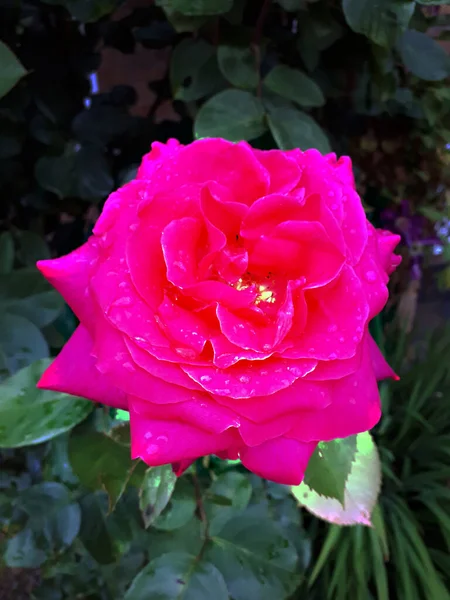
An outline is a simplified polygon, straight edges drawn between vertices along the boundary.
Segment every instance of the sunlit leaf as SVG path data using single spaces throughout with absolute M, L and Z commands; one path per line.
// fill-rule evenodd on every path
M 312 490 L 321 496 L 336 499 L 343 505 L 344 501 L 344 492 L 348 476 L 350 474 L 356 451 L 356 436 L 351 436 L 346 438 L 336 440 L 329 442 L 320 442 L 317 447 L 310 460 L 305 474 L 304 483 Z
M 321 496 L 312 490 L 304 483 L 292 488 L 292 492 L 299 502 L 313 514 L 329 522 L 343 525 L 360 524 L 371 526 L 371 514 L 378 498 L 381 482 L 381 468 L 378 453 L 370 434 L 368 432 L 357 435 L 357 450 L 352 468 L 345 487 L 343 507 L 338 500 Z
M 177 478 L 172 469 L 171 465 L 164 465 L 166 466 L 152 467 L 146 471 L 140 490 L 140 506 L 146 529 L 159 516 L 167 505 L 174 490 Z

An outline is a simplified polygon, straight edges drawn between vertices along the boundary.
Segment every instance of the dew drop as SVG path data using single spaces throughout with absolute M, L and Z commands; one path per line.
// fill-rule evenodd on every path
M 370 270 L 365 273 L 365 278 L 368 282 L 372 283 L 376 281 L 376 275 L 375 271 Z

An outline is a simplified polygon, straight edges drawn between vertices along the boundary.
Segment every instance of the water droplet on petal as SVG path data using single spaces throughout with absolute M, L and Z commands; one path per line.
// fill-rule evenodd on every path
M 370 270 L 365 273 L 365 279 L 370 283 L 372 283 L 376 281 L 377 277 L 375 271 L 371 270 Z
M 333 324 L 328 327 L 328 332 L 332 333 L 333 332 L 337 331 L 338 328 L 336 324 Z

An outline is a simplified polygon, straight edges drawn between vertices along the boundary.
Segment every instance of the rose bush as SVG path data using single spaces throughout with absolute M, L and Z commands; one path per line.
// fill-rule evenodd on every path
M 43 377 L 38 386 L 81 396 L 129 411 L 133 454 L 152 466 L 171 463 L 178 474 L 199 456 L 213 453 L 224 458 L 240 458 L 245 466 L 259 475 L 283 484 L 299 484 L 316 443 L 344 437 L 372 428 L 381 416 L 377 379 L 394 375 L 368 332 L 368 321 L 386 305 L 388 276 L 400 261 L 393 251 L 400 237 L 371 227 L 355 189 L 350 160 L 314 151 L 257 151 L 244 142 L 235 144 L 219 139 L 203 139 L 184 147 L 172 140 L 165 145 L 157 143 L 144 158 L 136 178 L 110 196 L 87 244 L 67 256 L 37 263 L 42 273 L 63 295 L 81 322 L 77 330 Z

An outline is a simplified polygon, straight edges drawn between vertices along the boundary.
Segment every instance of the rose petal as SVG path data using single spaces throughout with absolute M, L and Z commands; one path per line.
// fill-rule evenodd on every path
M 345 377 L 323 384 L 330 391 L 332 402 L 325 409 L 299 413 L 296 417 L 289 435 L 301 441 L 326 441 L 350 436 L 370 429 L 375 426 L 381 415 L 380 399 L 369 346 L 368 335 L 364 341 L 362 360 L 360 368 L 354 373 Z
M 125 393 L 114 386 L 107 376 L 100 373 L 96 367 L 96 361 L 92 354 L 93 343 L 88 331 L 83 325 L 79 325 L 70 339 L 53 362 L 43 374 L 37 386 L 41 389 L 46 389 L 79 396 L 117 408 L 127 410 L 128 404 Z
M 130 422 L 132 446 L 131 453 L 133 459 L 140 458 L 150 466 L 156 466 L 178 462 L 226 450 L 230 446 L 235 445 L 239 437 L 235 428 L 231 428 L 218 435 L 212 434 L 177 421 L 165 420 L 156 420 L 135 411 L 132 402 L 130 402 Z
M 245 350 L 252 350 L 256 352 L 272 352 L 285 337 L 292 327 L 294 311 L 293 293 L 299 282 L 291 281 L 287 284 L 285 300 L 277 310 L 275 319 L 266 325 L 258 326 L 243 314 L 233 312 L 220 305 L 217 308 L 217 315 L 222 332 L 231 343 Z
M 231 409 L 217 404 L 206 392 L 194 395 L 193 400 L 169 404 L 153 404 L 139 398 L 133 397 L 131 398 L 135 412 L 159 420 L 170 420 L 179 421 L 210 433 L 219 434 L 225 431 L 231 427 L 240 427 L 240 419 Z
M 299 181 L 301 173 L 300 167 L 294 160 L 284 153 L 277 150 L 262 151 L 258 150 L 253 150 L 256 157 L 270 174 L 270 184 L 269 193 L 273 193 L 284 194 L 289 192 L 295 188 Z
M 38 261 L 37 267 L 43 275 L 58 291 L 64 298 L 79 319 L 90 328 L 92 327 L 92 312 L 90 308 L 90 302 L 89 281 L 93 266 L 96 262 L 98 258 L 98 249 L 95 241 L 92 239 L 76 250 L 67 255 L 57 259 Z
M 128 395 L 138 396 L 155 403 L 163 403 L 180 402 L 190 400 L 195 396 L 195 389 L 202 389 L 187 378 L 183 379 L 183 373 L 176 364 L 153 360 L 151 367 L 154 372 L 160 374 L 163 378 L 169 372 L 173 381 L 177 381 L 177 371 L 182 382 L 186 382 L 189 387 L 166 383 L 160 378 L 149 373 L 149 364 L 145 361 L 145 369 L 140 367 L 136 358 L 146 357 L 149 362 L 153 359 L 130 343 L 133 353 L 131 354 L 121 335 L 107 324 L 98 325 L 98 330 L 93 351 L 97 358 L 97 367 L 100 372 L 106 374 L 111 381 Z
M 196 183 L 203 184 L 211 180 L 229 189 L 235 201 L 248 205 L 261 196 L 266 194 L 269 186 L 269 174 L 255 157 L 251 148 L 246 142 L 233 143 L 219 138 L 208 138 L 193 142 L 187 146 L 175 149 L 168 161 L 165 157 L 155 165 L 152 161 L 145 161 L 139 170 L 138 177 L 150 178 L 154 189 L 165 189 L 177 187 L 177 182 L 181 179 L 183 183 Z
M 290 386 L 277 392 L 268 399 L 264 396 L 252 398 L 244 398 L 237 401 L 233 398 L 222 396 L 215 396 L 215 400 L 219 403 L 232 409 L 238 415 L 258 424 L 272 422 L 287 415 L 292 419 L 292 414 L 298 412 L 302 413 L 309 410 L 322 410 L 331 403 L 329 388 L 321 383 L 312 382 L 301 378 L 296 381 Z
M 303 443 L 293 439 L 289 439 L 281 437 L 252 448 L 246 447 L 240 451 L 240 457 L 243 464 L 250 470 L 259 476 L 284 485 L 299 485 L 303 479 L 306 468 L 309 460 L 316 447 L 317 443 Z
M 308 307 L 308 319 L 302 335 L 293 341 L 293 346 L 282 353 L 285 358 L 314 358 L 318 360 L 340 360 L 350 358 L 355 354 L 363 336 L 368 316 L 368 307 L 366 298 L 359 279 L 351 267 L 345 265 L 335 281 L 325 287 L 306 291 L 305 295 Z M 287 340 L 292 341 L 288 335 Z
M 399 378 L 392 369 L 387 362 L 383 356 L 379 348 L 373 339 L 372 336 L 368 335 L 368 341 L 369 349 L 375 376 L 378 381 L 389 378 L 396 380 L 399 380 Z
M 264 361 L 252 362 L 242 361 L 226 369 L 221 369 L 209 367 L 201 367 L 194 365 L 182 365 L 182 369 L 196 382 L 202 386 L 205 390 L 215 395 L 241 399 L 251 398 L 257 396 L 268 396 L 290 386 L 298 379 L 314 369 L 318 361 L 313 360 L 293 361 L 287 361 L 282 359 L 270 358 Z
M 195 282 L 197 278 L 197 268 L 198 258 L 201 248 L 205 246 L 206 240 L 206 232 L 199 220 L 191 217 L 185 217 L 185 218 L 174 220 L 165 227 L 162 233 L 161 240 L 161 244 L 167 271 L 167 278 L 171 283 L 180 288 L 184 287 Z

